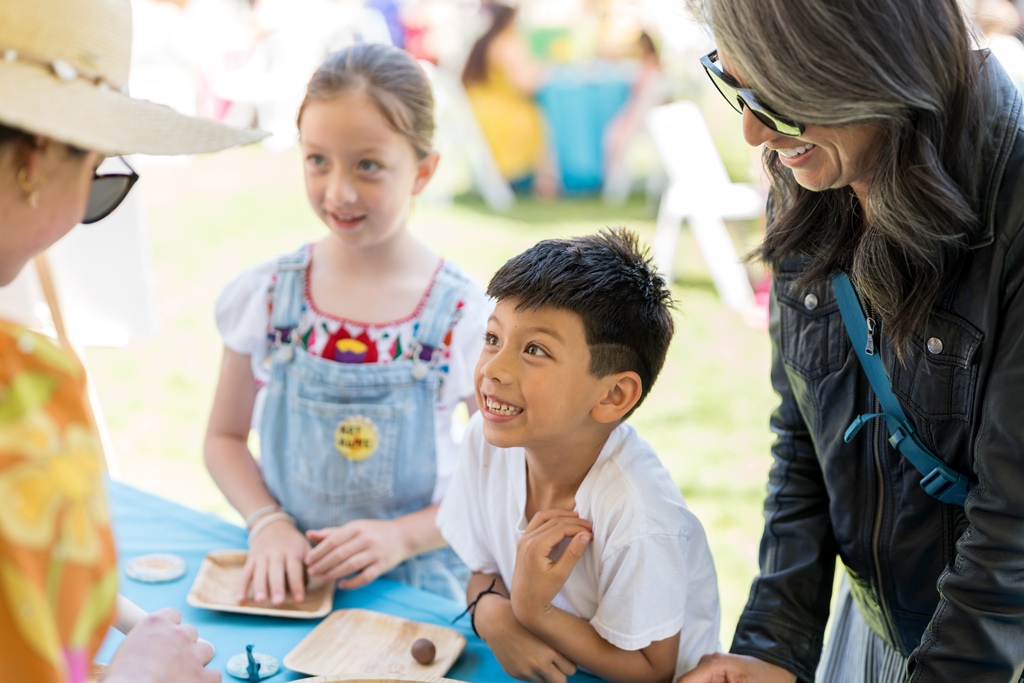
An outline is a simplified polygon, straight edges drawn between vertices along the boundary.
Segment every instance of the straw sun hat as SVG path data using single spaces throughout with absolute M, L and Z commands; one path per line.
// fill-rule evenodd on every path
M 174 154 L 208 152 L 258 141 L 267 134 L 258 130 L 244 130 L 180 114 L 166 106 L 129 97 L 127 91 L 131 53 L 132 26 L 130 0 L 0 0 L 0 124 L 45 136 L 80 148 L 108 154 L 146 153 L 151 154 Z

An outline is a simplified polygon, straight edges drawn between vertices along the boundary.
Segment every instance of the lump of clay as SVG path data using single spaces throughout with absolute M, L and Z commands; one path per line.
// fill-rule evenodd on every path
M 424 665 L 429 664 L 434 660 L 436 653 L 436 649 L 434 644 L 431 640 L 424 638 L 420 638 L 415 641 L 412 646 L 411 651 L 413 658 L 419 663 Z

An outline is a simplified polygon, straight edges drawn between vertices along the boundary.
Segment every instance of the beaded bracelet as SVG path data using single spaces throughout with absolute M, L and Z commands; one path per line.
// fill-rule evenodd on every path
M 266 515 L 260 518 L 256 523 L 249 531 L 249 543 L 251 543 L 258 533 L 274 522 L 284 520 L 294 525 L 294 519 L 287 513 L 283 511 L 278 511 Z
M 245 525 L 247 529 L 251 529 L 258 520 L 267 515 L 276 511 L 280 510 L 280 506 L 275 503 L 258 509 L 249 514 L 245 519 Z
M 466 609 L 454 618 L 451 623 L 455 623 L 469 612 L 471 619 L 471 627 L 474 633 L 479 639 L 480 635 L 475 626 L 475 609 L 480 599 L 486 595 L 491 594 L 498 595 L 501 597 L 508 597 L 493 588 L 496 584 L 497 578 L 494 578 L 487 589 L 479 593 L 475 599 L 467 605 Z

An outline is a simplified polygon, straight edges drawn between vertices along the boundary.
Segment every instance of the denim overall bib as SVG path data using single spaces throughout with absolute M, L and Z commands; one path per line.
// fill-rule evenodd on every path
M 388 364 L 347 364 L 319 357 L 294 344 L 294 331 L 303 310 L 309 252 L 305 247 L 279 259 L 271 324 L 276 336 L 270 352 L 271 369 L 260 428 L 260 465 L 265 484 L 284 510 L 293 516 L 300 531 L 339 525 L 361 518 L 392 519 L 430 506 L 436 478 L 436 443 L 434 422 L 439 378 L 437 350 L 446 334 L 467 280 L 446 262 L 439 271 L 418 319 L 414 333 L 417 349 L 413 359 L 395 360 Z M 449 547 L 415 556 L 383 576 L 463 602 L 469 573 Z

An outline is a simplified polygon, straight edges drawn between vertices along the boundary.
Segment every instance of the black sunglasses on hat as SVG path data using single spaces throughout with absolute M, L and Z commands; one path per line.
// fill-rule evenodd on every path
M 804 125 L 793 121 L 777 114 L 758 102 L 756 97 L 751 90 L 743 88 L 730 76 L 718 67 L 718 50 L 715 49 L 700 59 L 701 64 L 718 91 L 737 112 L 742 113 L 745 106 L 765 126 L 783 135 L 794 137 L 801 135 L 805 129 Z
M 85 215 L 80 222 L 84 224 L 94 223 L 106 217 L 116 209 L 123 201 L 139 178 L 139 176 L 121 156 L 116 157 L 126 168 L 127 172 L 108 172 L 101 173 L 98 168 L 93 177 Z

